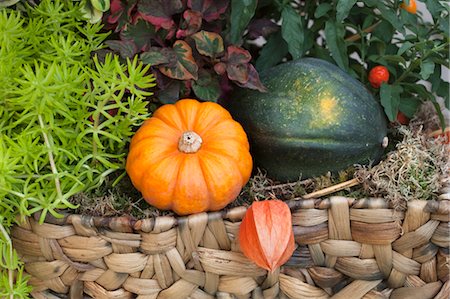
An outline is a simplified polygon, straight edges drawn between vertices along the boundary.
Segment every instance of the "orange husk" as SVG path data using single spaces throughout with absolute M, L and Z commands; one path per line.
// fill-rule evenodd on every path
M 294 234 L 292 228 L 292 217 L 289 207 L 282 200 L 265 200 L 267 201 L 254 202 L 247 211 L 240 225 L 239 238 L 241 251 L 251 260 L 259 266 L 272 272 L 285 263 L 291 256 L 295 248 Z

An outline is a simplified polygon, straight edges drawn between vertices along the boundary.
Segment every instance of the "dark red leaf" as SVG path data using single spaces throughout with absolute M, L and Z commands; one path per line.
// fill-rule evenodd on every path
M 139 2 L 138 6 L 138 10 L 142 17 L 149 22 L 154 25 L 157 29 L 159 28 L 170 29 L 174 27 L 175 23 L 173 19 L 173 15 L 179 13 L 183 10 L 183 4 L 181 0 L 153 0 L 151 1 L 143 1 Z
M 256 39 L 262 36 L 263 37 L 267 37 L 271 34 L 279 30 L 279 26 L 272 21 L 268 19 L 256 19 L 251 21 L 248 27 L 248 35 L 247 33 L 248 38 L 252 39 Z
M 227 49 L 227 54 L 225 58 L 229 65 L 230 64 L 245 64 L 251 61 L 251 54 L 246 50 L 240 47 L 232 45 L 229 45 Z
M 167 43 L 163 41 L 165 40 L 169 40 L 168 44 L 172 43 L 170 41 L 175 35 L 177 27 L 175 26 L 170 29 L 167 30 L 162 28 L 158 30 L 157 31 L 157 35 L 161 40 L 162 41 L 157 43 L 161 46 L 165 46 L 166 44 Z
M 226 71 L 226 64 L 222 62 L 221 62 L 214 64 L 214 69 L 217 74 L 219 75 L 223 75 Z
M 249 80 L 249 76 L 247 64 L 227 64 L 226 70 L 227 72 L 228 77 L 230 80 L 235 81 L 239 83 L 244 84 Z
M 249 63 L 247 67 L 248 78 L 247 82 L 243 83 L 237 82 L 239 86 L 251 89 L 257 90 L 262 92 L 266 92 L 267 90 L 268 89 L 264 86 L 260 80 L 259 75 L 256 69 L 250 64 Z
M 193 57 L 191 48 L 186 42 L 181 40 L 177 40 L 174 44 L 173 49 L 175 53 L 177 60 L 175 66 L 164 66 L 159 68 L 162 73 L 167 76 L 174 79 L 182 80 L 197 79 L 198 67 Z
M 116 23 L 123 12 L 125 7 L 121 0 L 112 0 L 110 4 L 110 14 L 107 20 L 108 20 L 109 23 Z
M 120 40 L 122 41 L 116 40 L 109 40 L 104 42 L 106 45 L 113 50 L 118 51 L 123 58 L 131 58 L 135 56 L 137 54 L 138 50 L 134 42 L 126 40 Z
M 183 14 L 184 21 L 183 24 L 183 28 L 185 29 L 179 29 L 176 34 L 177 39 L 180 39 L 184 37 L 189 36 L 199 31 L 201 27 L 202 23 L 202 15 L 199 11 L 186 10 Z
M 117 24 L 116 31 L 120 30 L 131 20 L 132 13 L 136 6 L 137 0 L 130 0 L 125 2 L 118 0 L 112 0 L 110 6 L 110 11 L 107 17 L 107 22 L 111 24 Z
M 187 6 L 193 10 L 197 11 L 202 13 L 203 19 L 209 22 L 219 19 L 221 15 L 225 12 L 228 6 L 229 1 L 225 0 L 187 0 Z
M 110 4 L 110 8 L 111 14 L 115 14 L 124 9 L 124 6 L 121 0 L 111 0 Z

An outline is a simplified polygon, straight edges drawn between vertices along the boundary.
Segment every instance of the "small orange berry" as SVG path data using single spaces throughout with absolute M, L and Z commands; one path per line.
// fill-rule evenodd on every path
M 409 4 L 407 4 L 404 2 L 403 1 L 400 5 L 400 7 L 404 9 L 408 12 L 412 14 L 416 14 L 417 10 L 417 5 L 415 0 L 409 0 Z
M 388 82 L 389 78 L 389 72 L 385 66 L 384 66 L 378 65 L 380 66 L 376 66 L 370 70 L 368 79 L 373 88 L 379 88 L 383 82 Z

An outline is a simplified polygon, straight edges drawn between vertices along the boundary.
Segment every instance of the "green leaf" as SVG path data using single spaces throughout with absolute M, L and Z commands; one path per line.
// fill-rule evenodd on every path
M 336 24 L 334 21 L 330 20 L 325 23 L 325 31 L 324 29 L 326 39 L 326 43 L 330 51 L 333 58 L 336 62 L 339 67 L 344 70 L 348 70 L 348 59 L 347 48 L 345 45 L 344 37 L 345 31 L 344 25 L 340 24 Z
M 320 18 L 324 16 L 332 9 L 332 5 L 329 3 L 321 3 L 316 9 L 314 13 L 314 17 L 316 18 Z
M 372 55 L 368 57 L 369 60 L 377 63 L 385 65 L 389 65 L 388 61 L 389 62 L 400 64 L 405 64 L 406 61 L 405 60 L 402 56 L 394 55 Z
M 99 23 L 101 20 L 103 16 L 103 15 L 102 11 L 95 8 L 91 3 L 92 2 L 87 2 L 84 7 L 82 7 L 80 11 L 82 12 L 83 16 L 83 18 L 87 19 L 91 24 Z
M 377 7 L 380 11 L 380 17 L 386 20 L 387 21 L 395 28 L 401 33 L 404 33 L 404 31 L 402 19 L 398 17 L 395 11 L 390 7 L 386 6 L 386 4 L 382 1 L 378 1 L 377 6 Z
M 230 21 L 231 25 L 230 32 L 230 40 L 231 44 L 242 44 L 241 40 L 244 32 L 250 21 L 254 15 L 258 2 L 257 0 L 231 0 L 231 12 Z
M 398 50 L 397 55 L 401 55 L 405 53 L 407 50 L 411 49 L 414 45 L 414 44 L 408 41 L 407 41 L 405 42 L 404 42 Z
M 439 30 L 441 30 L 444 35 L 448 37 L 449 35 L 450 28 L 448 15 L 445 17 L 443 17 L 439 18 Z
M 139 19 L 136 24 L 127 24 L 123 31 L 122 29 L 121 36 L 124 39 L 135 41 L 134 42 L 138 48 L 138 49 L 142 49 L 146 46 L 150 46 L 151 43 L 151 39 L 155 37 L 155 27 L 150 25 L 149 23 L 141 19 Z
M 403 89 L 397 85 L 390 85 L 383 82 L 380 89 L 380 96 L 381 104 L 384 108 L 385 113 L 390 121 L 395 121 L 398 112 L 400 101 L 400 95 Z
M 336 10 L 336 22 L 341 23 L 348 15 L 351 9 L 355 4 L 358 1 L 356 0 L 339 0 L 337 1 Z
M 423 80 L 427 80 L 434 71 L 435 67 L 435 63 L 433 61 L 429 60 L 425 60 L 421 62 L 420 67 L 420 75 Z
M 164 89 L 161 89 L 156 92 L 155 95 L 162 104 L 173 104 L 179 100 L 180 98 L 180 93 L 182 81 L 176 80 L 172 80 L 164 86 Z
M 313 51 L 310 52 L 312 52 L 314 57 L 325 60 L 331 63 L 334 63 L 333 59 L 331 58 L 331 54 L 328 49 L 319 45 L 315 44 L 313 48 Z
M 422 103 L 422 102 L 419 98 L 415 97 L 410 97 L 412 98 L 401 98 L 400 101 L 399 106 L 399 110 L 404 113 L 407 117 L 412 118 L 415 114 L 417 110 Z
M 385 20 L 382 20 L 382 21 L 375 29 L 372 33 L 375 36 L 381 41 L 385 42 L 386 43 L 390 43 L 394 34 L 396 33 L 394 26 L 392 26 L 392 24 Z
M 102 12 L 105 12 L 109 10 L 110 6 L 110 1 L 108 0 L 90 0 L 90 2 L 94 8 Z
M 443 6 L 441 5 L 439 0 L 426 0 L 422 2 L 424 2 L 431 15 L 434 19 L 438 17 L 441 13 L 443 10 Z
M 223 39 L 219 34 L 202 30 L 202 31 L 196 33 L 191 36 L 195 42 L 196 48 L 201 55 L 208 56 L 214 58 L 219 54 L 224 51 Z
M 431 90 L 432 92 L 436 92 L 439 88 L 441 84 L 443 81 L 441 77 L 441 66 L 439 65 L 435 65 L 433 73 L 431 74 L 429 78 L 429 82 L 431 83 Z
M 364 4 L 369 7 L 373 7 L 377 5 L 376 4 L 380 1 L 378 0 L 363 0 Z
M 191 48 L 186 42 L 181 40 L 177 40 L 173 46 L 177 60 L 174 66 L 163 66 L 159 68 L 162 73 L 168 77 L 175 79 L 182 80 L 187 80 L 192 79 L 196 80 L 198 75 L 197 76 L 198 67 L 193 57 Z
M 193 82 L 192 88 L 197 97 L 203 100 L 216 102 L 220 96 L 221 92 L 219 81 L 217 76 L 213 76 L 205 70 L 201 70 L 199 75 L 199 79 Z
M 163 51 L 159 48 L 153 48 L 155 49 L 150 49 L 150 50 L 141 54 L 140 53 L 140 58 L 143 63 L 148 64 L 152 66 L 156 66 L 162 64 L 166 64 L 170 62 L 169 55 L 167 55 L 167 51 Z M 172 50 L 172 54 L 174 54 L 173 52 Z
M 429 100 L 433 99 L 433 95 L 428 91 L 424 85 L 416 83 L 403 83 L 402 85 L 404 88 L 405 92 L 407 92 L 411 94 L 411 97 L 413 97 L 417 95 L 419 97 L 423 100 Z
M 449 95 L 450 85 L 448 82 L 444 81 L 442 81 L 439 87 L 436 91 L 436 94 L 444 99 L 444 103 L 446 108 L 450 110 L 450 100 Z
M 260 71 L 271 67 L 279 63 L 288 53 L 288 47 L 282 36 L 281 31 L 278 31 L 270 36 L 267 42 L 263 47 L 260 52 L 255 64 L 257 70 Z
M 0 7 L 5 7 L 13 5 L 21 0 L 1 0 L 0 3 Z
M 304 45 L 304 30 L 301 18 L 299 14 L 290 6 L 285 6 L 282 11 L 282 35 L 283 39 L 287 42 L 289 52 L 295 60 L 303 56 L 304 52 L 303 43 Z

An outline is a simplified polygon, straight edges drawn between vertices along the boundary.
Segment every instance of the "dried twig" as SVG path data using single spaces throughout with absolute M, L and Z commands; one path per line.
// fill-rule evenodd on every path
M 339 191 L 352 187 L 356 186 L 360 184 L 359 180 L 357 178 L 353 178 L 353 179 L 346 181 L 342 183 L 319 190 L 305 195 L 299 198 L 294 198 L 297 199 L 308 199 L 317 198 L 332 194 Z

